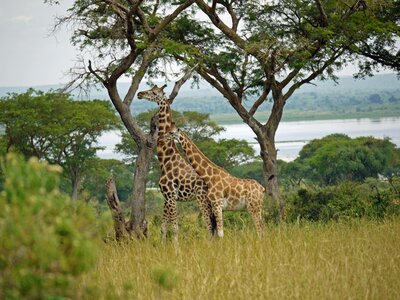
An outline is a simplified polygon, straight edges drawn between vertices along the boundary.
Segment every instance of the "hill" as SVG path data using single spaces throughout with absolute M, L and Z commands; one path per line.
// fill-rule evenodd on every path
M 317 81 L 313 84 L 303 86 L 290 98 L 285 108 L 284 118 L 288 120 L 295 119 L 308 119 L 336 117 L 342 118 L 351 117 L 388 116 L 400 116 L 400 82 L 395 74 L 381 74 L 361 80 L 356 80 L 351 77 L 340 77 L 337 83 L 330 81 Z M 192 88 L 188 83 L 183 86 L 173 105 L 174 109 L 180 111 L 196 111 L 212 115 L 214 119 L 220 122 L 240 122 L 234 110 L 224 98 L 213 88 L 203 82 L 198 87 Z M 80 94 L 76 91 L 72 92 L 74 99 L 108 99 L 105 89 L 100 87 L 94 87 L 86 94 Z M 134 100 L 132 106 L 132 111 L 137 114 L 157 106 L 146 101 Z M 0 98 L 8 93 L 20 93 L 26 91 L 29 87 L 0 87 Z M 32 87 L 39 90 L 47 91 L 62 88 L 62 85 L 45 85 Z M 266 117 L 266 111 L 270 111 L 271 103 L 265 103 L 260 109 Z M 122 93 L 128 89 L 130 83 L 120 83 L 119 87 Z M 172 89 L 174 83 L 168 83 L 167 92 Z M 141 84 L 140 90 L 150 88 L 146 84 Z M 249 99 L 244 105 L 250 107 L 253 100 Z

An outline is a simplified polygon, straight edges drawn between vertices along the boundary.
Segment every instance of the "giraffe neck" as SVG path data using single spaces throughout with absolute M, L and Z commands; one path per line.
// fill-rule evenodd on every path
M 165 97 L 164 97 L 157 101 L 157 103 L 159 107 L 159 136 L 161 136 L 165 134 L 170 129 L 172 122 L 172 118 L 170 105 L 167 98 Z
M 184 132 L 180 132 L 179 139 L 180 144 L 181 143 L 182 147 L 186 154 L 192 166 L 199 175 L 203 177 L 207 177 L 209 172 L 206 171 L 209 169 L 218 170 L 219 172 L 226 173 L 226 171 L 220 167 L 215 164 L 204 155 L 200 150 L 190 139 Z M 214 175 L 217 172 L 213 172 Z
M 171 155 L 178 151 L 175 144 L 172 140 L 167 141 L 162 139 L 161 137 L 166 134 L 167 131 L 169 131 L 172 123 L 172 115 L 170 105 L 166 97 L 161 97 L 157 102 L 159 109 L 159 128 L 157 144 L 157 155 L 163 169 L 166 162 L 171 159 Z
M 171 160 L 173 154 L 178 152 L 178 150 L 173 140 L 167 140 L 158 139 L 157 144 L 157 156 L 162 168 L 166 163 L 167 162 Z

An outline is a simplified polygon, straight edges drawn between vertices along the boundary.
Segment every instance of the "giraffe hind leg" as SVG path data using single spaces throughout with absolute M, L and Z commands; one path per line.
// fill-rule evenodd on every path
M 248 205 L 248 210 L 251 215 L 255 226 L 257 231 L 258 236 L 261 236 L 263 229 L 262 210 L 262 205 L 260 204 L 258 205 L 252 202 Z

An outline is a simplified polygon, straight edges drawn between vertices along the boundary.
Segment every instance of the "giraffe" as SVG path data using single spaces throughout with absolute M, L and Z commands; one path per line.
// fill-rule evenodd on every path
M 165 133 L 169 131 L 172 124 L 172 115 L 169 101 L 163 92 L 166 85 L 160 87 L 154 86 L 149 90 L 138 92 L 138 99 L 145 99 L 152 102 L 156 102 L 159 107 L 159 127 L 157 143 L 157 155 L 161 168 L 161 176 L 159 182 L 159 186 L 164 198 L 164 205 L 161 229 L 162 235 L 162 239 L 165 240 L 167 233 L 167 224 L 172 222 L 174 240 L 177 240 L 178 232 L 176 201 L 191 201 L 196 198 L 204 220 L 207 226 L 210 235 L 213 235 L 216 227 L 215 223 L 215 219 L 212 213 L 212 208 L 207 196 L 207 185 L 184 158 L 181 155 L 172 139 L 165 139 Z
M 261 235 L 263 226 L 262 217 L 262 207 L 265 190 L 265 188 L 254 179 L 242 179 L 232 176 L 225 170 L 215 164 L 206 157 L 190 139 L 185 133 L 180 130 L 173 124 L 168 135 L 169 139 L 178 141 L 181 145 L 192 166 L 195 170 L 207 184 L 208 188 L 208 197 L 211 202 L 212 210 L 215 216 L 218 236 L 223 238 L 223 210 L 244 210 L 246 206 L 253 219 L 258 235 Z

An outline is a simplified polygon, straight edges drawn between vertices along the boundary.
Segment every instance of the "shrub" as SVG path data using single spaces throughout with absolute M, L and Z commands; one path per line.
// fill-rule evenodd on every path
M 372 178 L 368 178 L 362 183 L 348 181 L 334 186 L 315 187 L 301 188 L 294 192 L 286 194 L 288 220 L 293 221 L 298 218 L 315 221 L 327 221 L 333 219 L 345 219 L 365 217 L 377 219 L 381 219 L 388 216 L 400 214 L 400 200 L 399 189 L 397 181 L 390 183 Z
M 82 204 L 74 205 L 69 197 L 59 191 L 59 180 L 60 167 L 41 162 L 34 158 L 26 162 L 15 154 L 8 154 L 4 168 L 5 178 L 4 189 L 0 196 L 0 298 L 5 299 L 61 299 L 67 297 L 74 298 L 75 285 L 80 274 L 86 271 L 93 265 L 96 252 L 94 239 L 97 235 L 96 217 L 94 211 L 89 207 Z

